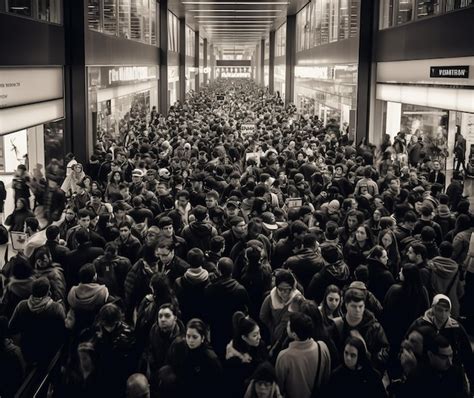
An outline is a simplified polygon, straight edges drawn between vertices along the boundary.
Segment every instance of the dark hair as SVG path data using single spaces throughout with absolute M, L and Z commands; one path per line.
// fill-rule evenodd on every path
M 220 258 L 217 264 L 217 266 L 218 270 L 223 277 L 229 277 L 232 275 L 234 266 L 233 260 L 227 257 L 223 257 L 221 258 Z
M 431 338 L 427 338 L 426 344 L 424 343 L 425 348 L 426 346 L 426 351 L 428 351 L 434 353 L 439 353 L 439 349 L 446 348 L 450 346 L 450 342 L 449 341 L 446 337 L 441 334 L 437 334 Z
M 407 211 L 404 216 L 403 219 L 404 222 L 413 222 L 413 223 L 417 222 L 417 218 L 416 214 L 412 211 Z
M 347 289 L 344 295 L 344 300 L 345 304 L 349 304 L 351 302 L 358 302 L 363 301 L 365 304 L 366 298 L 366 294 L 363 290 L 355 288 L 351 288 Z
M 246 352 L 247 344 L 242 338 L 242 336 L 247 336 L 258 326 L 257 322 L 248 316 L 246 316 L 242 311 L 238 311 L 233 314 L 232 320 L 233 328 L 233 345 L 236 350 L 240 352 Z
M 33 274 L 33 270 L 27 258 L 20 254 L 18 254 L 11 260 L 12 264 L 12 275 L 17 279 L 28 279 Z
M 406 263 L 402 268 L 402 272 L 404 280 L 402 282 L 402 287 L 404 294 L 402 295 L 406 298 L 413 297 L 419 297 L 423 289 L 423 286 L 421 278 L 420 269 L 414 264 L 410 263 Z
M 425 246 L 421 243 L 416 242 L 410 245 L 410 246 L 416 255 L 421 255 L 423 260 L 425 260 L 427 257 L 427 250 Z
M 130 231 L 132 228 L 132 227 L 131 223 L 127 221 L 122 221 L 124 222 L 121 222 L 118 226 L 119 229 L 126 228 L 128 228 Z
M 78 229 L 75 234 L 75 238 L 78 244 L 81 245 L 89 241 L 90 239 L 90 235 L 88 230 L 82 227 Z
M 313 333 L 313 324 L 311 318 L 307 315 L 303 313 L 299 312 L 294 312 L 290 314 L 289 321 L 289 326 L 290 330 L 296 334 L 299 340 L 306 340 L 312 337 Z
M 421 231 L 421 234 L 420 234 L 422 241 L 427 242 L 433 242 L 436 236 L 435 230 L 430 226 L 424 226 Z
M 96 270 L 95 266 L 91 263 L 86 263 L 80 268 L 79 273 L 79 279 L 80 283 L 92 283 L 96 274 Z
M 447 258 L 451 258 L 451 257 L 453 253 L 453 246 L 450 242 L 446 241 L 443 241 L 440 245 L 439 247 L 440 253 L 441 256 Z
M 300 312 L 310 317 L 312 321 L 313 331 L 313 337 L 315 341 L 320 340 L 325 341 L 329 341 L 329 335 L 324 323 L 324 320 L 320 310 L 316 304 L 313 300 L 308 300 L 304 299 L 300 304 L 299 308 Z
M 60 230 L 58 226 L 54 225 L 51 225 L 46 228 L 46 239 L 52 241 L 56 239 L 60 233 Z
M 333 312 L 338 313 L 340 310 L 342 305 L 342 301 L 343 297 L 341 289 L 337 286 L 333 284 L 332 284 L 328 286 L 327 286 L 325 291 L 324 294 L 323 299 L 321 303 L 322 312 L 326 315 L 329 311 L 329 309 L 327 303 L 327 298 L 329 294 L 334 293 L 338 294 L 340 298 L 339 307 Z
M 92 218 L 89 210 L 85 208 L 81 208 L 77 213 L 78 220 L 79 219 L 88 217 Z
M 358 355 L 357 361 L 357 365 L 355 366 L 360 366 L 364 369 L 371 366 L 368 356 L 366 347 L 364 343 L 360 338 L 351 336 L 347 338 L 344 344 L 344 350 L 347 345 L 349 345 L 357 349 Z
M 276 272 L 275 279 L 275 286 L 279 286 L 282 283 L 287 283 L 292 287 L 296 286 L 296 280 L 292 272 L 288 270 L 284 269 L 278 269 L 278 272 Z
M 24 222 L 26 227 L 28 228 L 28 227 L 34 232 L 36 232 L 38 230 L 39 226 L 39 221 L 34 217 L 27 217 Z
M 225 245 L 225 240 L 222 236 L 218 235 L 213 237 L 212 237 L 210 241 L 210 251 L 215 252 L 217 252 L 223 249 Z
M 112 303 L 106 303 L 100 310 L 98 314 L 97 318 L 99 322 L 107 326 L 114 326 L 117 322 L 121 322 L 123 318 L 123 315 L 121 310 L 116 304 Z
M 192 318 L 186 325 L 186 330 L 189 329 L 195 329 L 204 339 L 204 343 L 210 343 L 210 340 L 209 329 L 205 322 L 204 322 L 200 319 L 196 318 Z
M 188 252 L 187 257 L 187 261 L 191 268 L 197 268 L 203 265 L 204 263 L 204 254 L 202 250 L 198 248 L 193 248 Z
M 163 309 L 168 309 L 176 316 L 178 316 L 179 312 L 179 311 L 175 305 L 171 303 L 165 303 L 161 305 L 160 305 L 158 309 L 157 314 L 158 316 L 159 311 Z

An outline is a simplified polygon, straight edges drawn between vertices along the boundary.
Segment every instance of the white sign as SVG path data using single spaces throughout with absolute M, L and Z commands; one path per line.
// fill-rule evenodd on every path
M 253 124 L 244 124 L 242 125 L 241 126 L 241 132 L 242 136 L 247 136 L 253 134 L 255 131 L 255 125 Z
M 121 67 L 109 70 L 109 84 L 116 82 L 122 82 L 152 79 L 156 78 L 156 74 L 149 75 L 149 68 L 146 66 L 124 66 L 126 67 Z
M 211 69 L 209 67 L 206 67 L 203 69 L 203 73 L 207 74 L 210 73 Z
M 0 108 L 10 107 L 36 103 L 51 100 L 63 98 L 63 74 L 62 67 L 46 67 L 44 68 L 0 68 Z

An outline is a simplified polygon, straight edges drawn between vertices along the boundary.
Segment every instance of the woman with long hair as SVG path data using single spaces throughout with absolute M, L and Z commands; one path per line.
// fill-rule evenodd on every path
M 324 324 L 326 327 L 330 327 L 333 323 L 333 319 L 337 318 L 342 316 L 342 291 L 338 286 L 331 284 L 326 288 L 323 299 L 321 303 L 318 307 L 321 313 Z
M 389 289 L 395 282 L 394 278 L 388 268 L 388 259 L 387 252 L 381 245 L 376 245 L 371 250 L 367 261 L 368 273 L 368 288 L 380 302 L 383 302 L 386 294 Z
M 120 184 L 124 182 L 123 175 L 121 171 L 113 171 L 110 176 L 110 179 L 105 190 L 105 200 L 110 203 L 114 203 L 116 201 L 121 197 L 120 190 Z
M 260 335 L 260 328 L 254 320 L 238 310 L 233 316 L 233 339 L 227 344 L 224 367 L 226 376 L 226 384 L 231 397 L 241 398 L 245 392 L 244 387 L 245 382 L 253 373 L 260 364 L 268 359 L 268 351 L 265 344 Z
M 395 278 L 398 276 L 400 269 L 401 258 L 396 237 L 392 229 L 387 228 L 381 231 L 378 236 L 378 245 L 382 246 L 386 250 L 388 257 L 387 267 Z
M 339 239 L 342 245 L 345 245 L 350 239 L 354 237 L 356 229 L 360 225 L 364 222 L 364 214 L 357 210 L 350 210 L 347 214 L 344 220 L 343 225 L 339 234 Z
M 31 217 L 35 217 L 33 212 L 29 208 L 26 198 L 19 198 L 16 202 L 14 211 L 7 217 L 4 224 L 10 227 L 10 231 L 23 232 L 24 230 L 24 223 L 27 218 Z
M 370 251 L 374 245 L 374 240 L 371 231 L 369 227 L 365 225 L 359 225 L 355 231 L 354 238 L 349 240 L 344 247 L 343 254 L 344 254 L 344 258 L 352 273 L 360 265 L 366 263 Z
M 369 359 L 364 341 L 356 337 L 349 337 L 344 344 L 343 363 L 332 372 L 328 385 L 324 389 L 322 397 L 368 397 L 381 398 L 387 396 L 382 380 L 382 376 L 373 368 Z
M 275 370 L 269 362 L 265 362 L 260 364 L 252 375 L 249 384 L 245 393 L 244 398 L 282 398 L 282 396 L 278 385 L 278 381 L 276 375 Z
M 423 286 L 419 268 L 414 264 L 409 263 L 404 265 L 400 272 L 399 278 L 400 282 L 392 286 L 388 291 L 383 302 L 383 306 L 382 323 L 392 347 L 398 348 L 403 339 L 404 335 L 411 324 L 429 308 L 429 298 L 427 289 Z

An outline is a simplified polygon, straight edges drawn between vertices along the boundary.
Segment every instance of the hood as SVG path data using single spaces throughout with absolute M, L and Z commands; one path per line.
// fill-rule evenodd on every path
M 17 279 L 13 277 L 12 277 L 7 285 L 9 290 L 16 295 L 21 298 L 26 299 L 30 296 L 32 288 L 32 283 L 34 279 L 35 278 L 31 277 L 27 279 Z
M 337 263 L 327 265 L 325 268 L 326 272 L 327 272 L 332 275 L 335 279 L 343 281 L 348 279 L 350 274 L 349 268 L 346 263 L 342 260 L 340 260 L 336 262 Z
M 35 272 L 36 272 L 37 276 L 42 277 L 47 277 L 48 279 L 52 279 L 59 275 L 57 274 L 62 274 L 62 269 L 59 268 L 54 266 L 55 265 L 50 265 L 50 266 L 43 268 L 37 268 Z
M 212 226 L 206 223 L 200 222 L 194 222 L 189 225 L 189 228 L 193 234 L 198 236 L 202 238 L 207 237 L 211 234 Z
M 222 278 L 222 277 L 213 282 L 213 286 L 225 291 L 234 290 L 240 287 L 240 284 L 235 279 L 231 278 Z
M 386 266 L 376 258 L 370 258 L 367 260 L 367 264 L 369 268 L 369 269 L 373 269 L 381 271 L 386 270 L 388 270 L 387 266 Z
M 457 263 L 452 259 L 439 256 L 435 256 L 430 262 L 429 267 L 436 275 L 444 279 L 451 279 L 455 275 L 459 268 Z
M 95 307 L 99 305 L 103 305 L 108 298 L 109 294 L 106 286 L 95 283 L 83 284 L 82 283 L 77 286 L 72 287 L 68 295 L 68 301 L 72 308 L 77 309 L 90 309 L 91 307 Z
M 423 316 L 423 320 L 431 325 L 437 329 L 437 328 L 434 322 L 434 316 L 432 308 L 431 308 L 427 310 Z M 459 323 L 454 319 L 451 317 L 449 317 L 444 327 L 445 328 L 455 328 L 459 327 Z
M 187 269 L 184 275 L 184 277 L 190 284 L 195 285 L 206 282 L 209 278 L 209 274 L 207 270 L 206 270 L 201 267 L 197 268 L 191 268 Z
M 42 312 L 48 308 L 53 302 L 52 298 L 48 296 L 39 298 L 37 297 L 30 296 L 30 297 L 27 302 L 29 308 L 31 312 L 37 313 Z

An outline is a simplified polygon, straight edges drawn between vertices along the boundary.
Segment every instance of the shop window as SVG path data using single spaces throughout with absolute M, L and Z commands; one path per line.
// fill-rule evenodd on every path
M 168 11 L 168 50 L 174 52 L 178 52 L 179 50 L 179 20 L 175 15 Z
M 329 42 L 333 42 L 338 40 L 339 16 L 339 0 L 330 0 L 329 9 Z
M 316 46 L 323 44 L 322 39 L 322 0 L 318 0 L 312 4 L 312 9 L 311 18 L 313 22 L 313 45 Z
M 158 31 L 158 23 L 159 19 L 158 15 L 159 11 L 157 4 L 155 0 L 150 0 L 150 20 L 151 40 L 151 44 L 153 45 L 157 45 L 158 41 L 157 33 Z
M 413 0 L 399 0 L 398 5 L 396 20 L 398 25 L 403 24 L 409 22 L 413 20 Z
M 103 32 L 108 34 L 117 35 L 117 7 L 116 0 L 103 0 Z
M 379 28 L 382 29 L 388 28 L 392 26 L 393 26 L 394 4 L 394 0 L 380 0 L 381 5 L 380 6 L 380 15 Z
M 143 36 L 142 38 L 144 42 L 148 44 L 151 43 L 150 30 L 150 14 L 151 10 L 149 6 L 149 1 L 147 0 L 143 0 L 142 9 L 142 20 L 143 32 Z M 150 0 L 150 3 L 154 1 Z
M 131 4 L 130 19 L 130 38 L 133 40 L 141 41 L 142 39 L 141 14 L 142 15 L 142 0 L 132 0 Z
M 321 44 L 325 44 L 329 43 L 330 31 L 330 0 L 321 0 L 321 19 L 322 17 L 321 24 Z
M 360 0 L 351 0 L 350 3 L 350 37 L 357 37 L 359 33 L 359 22 L 360 4 Z
M 130 20 L 131 4 L 130 0 L 119 0 L 119 37 L 125 38 L 127 39 L 131 38 L 130 31 Z
M 100 19 L 100 1 L 98 0 L 89 0 L 88 5 L 88 23 L 89 29 L 93 30 L 100 31 L 101 26 Z
M 350 1 L 348 0 L 340 0 L 339 12 L 340 16 L 339 31 L 339 40 L 343 40 L 348 38 L 349 36 L 349 29 L 350 11 L 351 13 L 350 5 Z
M 474 0 L 446 0 L 446 11 L 450 11 L 462 8 L 467 7 L 474 4 Z
M 440 12 L 440 0 L 418 0 L 417 3 L 417 10 L 416 8 L 417 18 L 420 19 L 429 16 L 439 14 Z
M 185 27 L 186 43 L 186 48 L 185 50 L 186 56 L 194 57 L 195 55 L 195 33 L 192 29 L 187 26 Z
M 61 13 L 61 4 L 60 0 L 38 0 L 38 4 L 37 8 L 38 12 L 38 20 L 59 24 L 62 22 Z
M 8 0 L 8 12 L 22 16 L 29 17 L 33 17 L 33 4 L 32 0 Z

